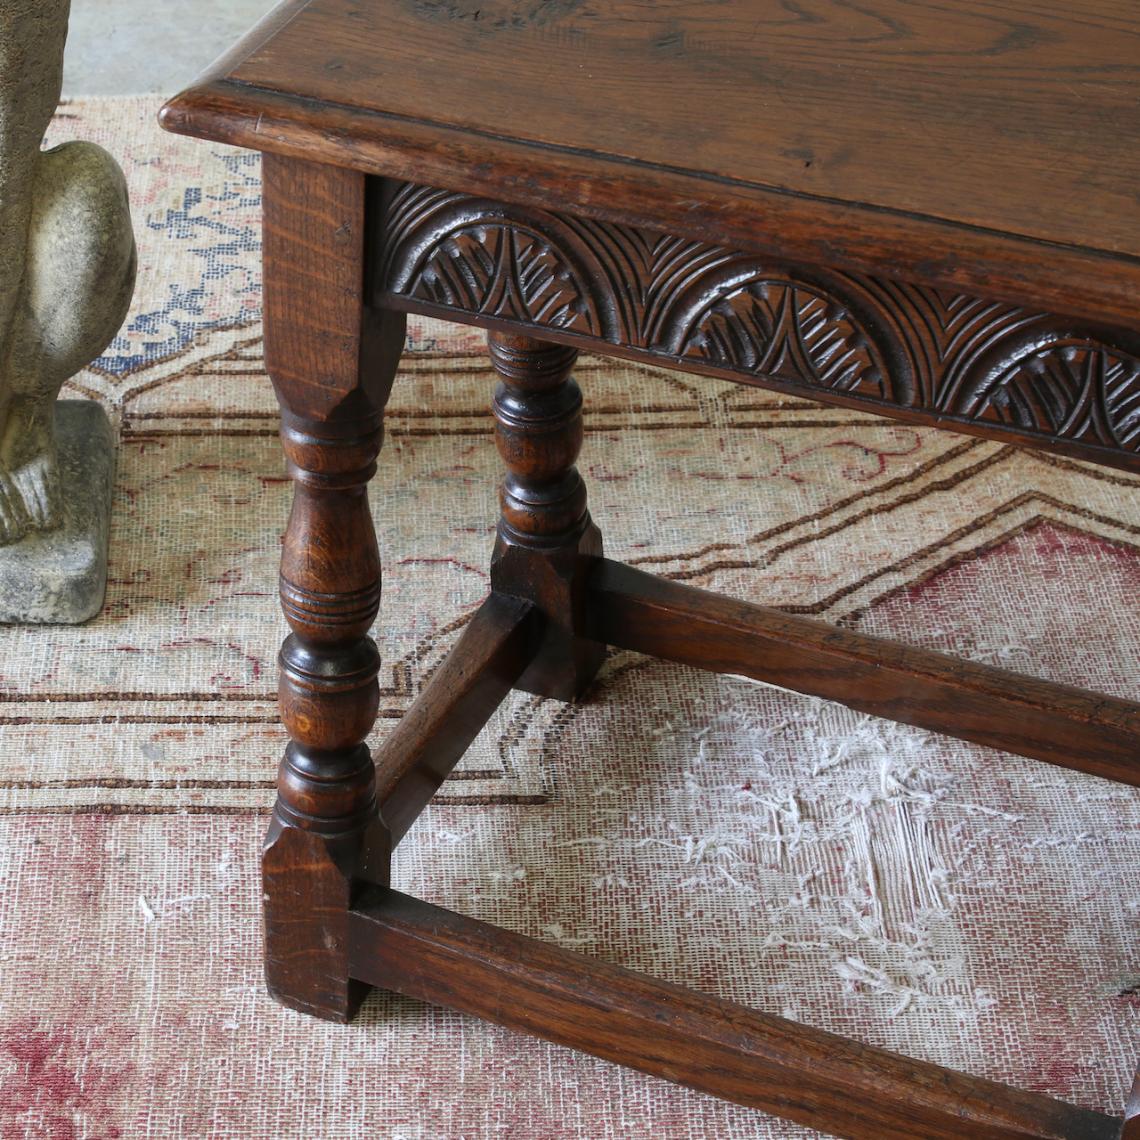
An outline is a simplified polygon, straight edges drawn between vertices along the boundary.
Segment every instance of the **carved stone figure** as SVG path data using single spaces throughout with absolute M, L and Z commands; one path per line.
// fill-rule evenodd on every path
M 72 489 L 61 490 L 54 405 L 62 383 L 100 354 L 112 339 L 125 316 L 133 289 L 136 258 L 124 177 L 111 155 L 91 143 L 73 142 L 42 152 L 40 144 L 59 100 L 70 0 L 0 0 L 0 548 L 22 541 L 35 533 L 67 525 L 65 503 Z M 4 583 L 0 581 L 0 619 L 13 620 L 4 607 Z M 75 616 L 41 617 L 37 620 L 80 620 Z M 0 579 L 10 570 L 0 561 Z M 90 415 L 78 418 L 91 426 Z

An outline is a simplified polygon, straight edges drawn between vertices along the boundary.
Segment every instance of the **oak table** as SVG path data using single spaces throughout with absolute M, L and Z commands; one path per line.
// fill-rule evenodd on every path
M 876 714 L 1114 780 L 1140 785 L 1140 705 L 856 634 L 655 578 L 606 558 L 575 463 L 582 437 L 581 395 L 570 374 L 579 348 L 653 362 L 1140 471 L 1140 23 L 1134 0 L 997 0 L 735 1 L 666 0 L 295 0 L 282 6 L 161 114 L 167 129 L 263 151 L 266 363 L 282 408 L 282 439 L 296 491 L 281 564 L 281 600 L 292 631 L 281 649 L 281 711 L 290 738 L 263 862 L 268 987 L 282 1003 L 329 1019 L 348 1020 L 371 985 L 446 1005 L 846 1137 L 1139 1138 L 1140 1108 L 1113 1117 L 919 1062 L 603 964 L 447 911 L 389 889 L 389 854 L 511 687 L 568 701 L 590 682 L 609 644 L 788 686 Z M 365 492 L 382 440 L 382 413 L 400 358 L 408 311 L 484 326 L 500 382 L 494 397 L 497 441 L 506 469 L 488 599 L 376 757 L 364 745 L 377 711 L 379 654 L 368 633 L 380 603 L 380 564 Z

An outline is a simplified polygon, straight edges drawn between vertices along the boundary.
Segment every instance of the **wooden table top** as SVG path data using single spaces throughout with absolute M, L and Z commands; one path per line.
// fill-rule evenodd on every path
M 889 273 L 1131 326 L 1140 325 L 1140 7 L 1135 0 L 864 0 L 480 0 L 292 0 L 273 13 L 211 72 L 163 110 L 169 128 L 262 149 L 317 158 L 399 178 L 567 209 L 834 266 Z

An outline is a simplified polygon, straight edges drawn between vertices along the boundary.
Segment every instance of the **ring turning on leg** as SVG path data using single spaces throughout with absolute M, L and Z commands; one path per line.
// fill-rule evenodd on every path
M 602 555 L 601 534 L 588 515 L 585 485 L 575 465 L 583 441 L 582 395 L 570 374 L 578 350 L 519 335 L 492 333 L 488 336 L 491 361 L 501 380 L 494 395 L 497 447 L 508 471 L 500 490 L 501 513 L 491 572 L 492 590 L 531 600 L 541 615 L 542 638 L 536 658 L 516 684 L 524 690 L 564 700 L 574 699 L 590 683 L 606 653 L 603 645 L 579 636 L 584 624 L 585 580 L 591 564 Z

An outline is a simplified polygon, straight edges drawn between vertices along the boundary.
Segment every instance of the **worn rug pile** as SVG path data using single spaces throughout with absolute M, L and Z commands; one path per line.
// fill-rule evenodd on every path
M 106 403 L 120 431 L 109 590 L 104 612 L 85 627 L 0 629 L 0 1137 L 285 1137 L 791 1140 L 815 1133 L 441 1010 L 377 993 L 352 1027 L 328 1025 L 276 1007 L 261 988 L 258 856 L 283 739 L 275 714 L 275 653 L 284 631 L 273 589 L 289 496 L 260 342 L 259 165 L 256 156 L 161 134 L 152 99 L 115 99 L 65 104 L 54 135 L 99 140 L 127 167 L 140 247 L 138 296 L 122 336 L 70 389 Z M 577 706 L 512 697 L 397 851 L 395 885 L 431 901 L 602 958 L 932 1061 L 1119 1114 L 1140 1048 L 1140 798 L 1136 790 L 889 723 L 742 679 L 718 678 L 624 652 L 612 654 L 592 694 Z M 1140 477 L 695 377 L 583 357 L 587 436 L 581 463 L 610 554 L 664 575 L 844 625 L 1126 697 L 1140 697 Z M 468 329 L 413 319 L 372 500 L 385 566 L 381 738 L 398 719 L 485 594 L 499 470 L 488 409 L 492 381 L 478 335 Z

